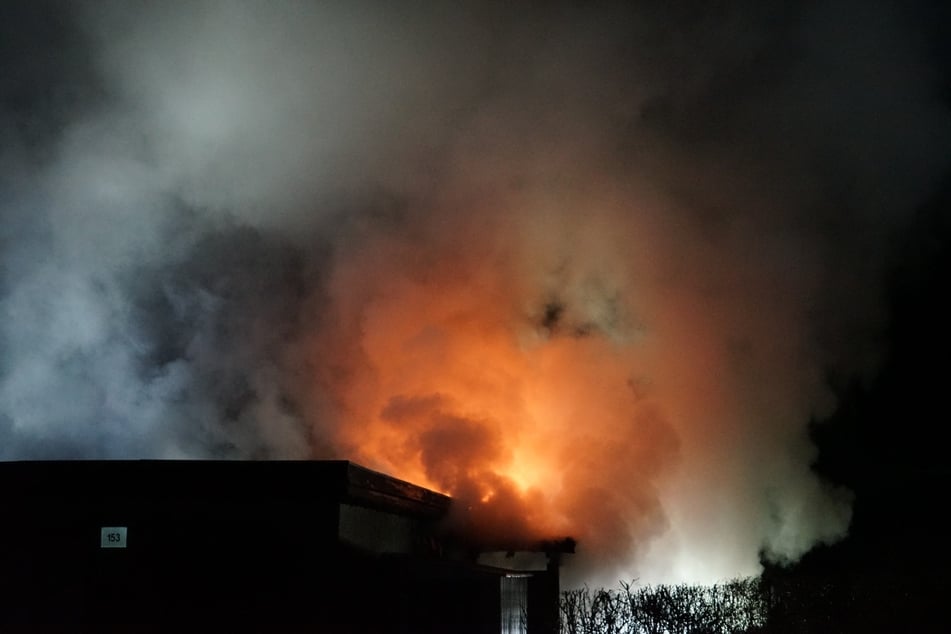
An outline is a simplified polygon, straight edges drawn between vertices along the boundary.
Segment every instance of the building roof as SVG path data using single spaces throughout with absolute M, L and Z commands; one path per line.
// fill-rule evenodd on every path
M 414 484 L 371 470 L 348 461 L 212 461 L 176 460 L 96 461 L 34 461 L 0 462 L 0 488 L 7 500 L 68 499 L 99 497 L 133 499 L 205 498 L 219 500 L 309 502 L 327 501 L 356 504 L 396 513 L 434 517 L 446 514 L 451 502 L 449 497 Z

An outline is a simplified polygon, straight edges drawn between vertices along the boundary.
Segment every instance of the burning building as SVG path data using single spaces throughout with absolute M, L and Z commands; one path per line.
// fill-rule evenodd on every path
M 388 539 L 449 524 L 461 513 L 483 538 L 527 544 L 550 535 L 574 535 L 585 547 L 562 572 L 566 584 L 611 585 L 634 576 L 647 583 L 709 582 L 761 573 L 763 558 L 784 563 L 847 535 L 854 496 L 820 474 L 811 424 L 835 412 L 840 385 L 870 380 L 882 358 L 887 311 L 883 282 L 921 222 L 920 209 L 948 175 L 951 119 L 929 29 L 943 21 L 904 14 L 903 2 L 717 3 L 577 3 L 189 2 L 163 2 L 3 2 L 0 31 L 0 460 L 144 459 L 350 459 L 453 497 L 452 511 L 414 503 L 380 524 Z M 385 510 L 337 498 L 301 473 L 303 484 L 250 484 L 261 505 L 224 475 L 216 485 L 154 473 L 200 467 L 111 466 L 95 479 L 67 466 L 42 495 L 16 493 L 5 556 L 33 586 L 8 573 L 9 614 L 30 617 L 30 591 L 57 592 L 59 609 L 127 609 L 89 596 L 88 571 L 99 565 L 103 588 L 149 610 L 192 593 L 238 598 L 221 604 L 260 611 L 244 584 L 260 589 L 261 568 L 286 611 L 318 600 L 298 588 L 392 581 L 327 551 L 374 551 L 339 538 L 341 522 L 362 526 Z M 76 552 L 44 535 L 72 518 L 62 508 L 91 515 Z M 126 528 L 127 548 L 99 548 L 103 527 Z M 415 558 L 473 572 L 465 559 L 435 554 Z M 281 589 L 291 567 L 286 558 L 306 584 Z M 147 555 L 152 576 L 129 582 Z M 370 616 L 332 595 L 326 605 Z M 34 467 L 3 467 L 17 483 Z M 124 508 L 137 509 L 149 528 L 132 524 Z M 157 523 L 154 550 L 138 551 Z M 89 547 L 81 566 L 59 565 Z M 385 550 L 371 562 L 408 557 Z
M 574 540 L 500 545 L 455 531 L 447 520 L 454 501 L 449 497 L 346 461 L 218 462 L 192 461 L 86 461 L 78 462 L 0 462 L 5 501 L 0 550 L 1 629 L 30 631 L 87 628 L 155 631 L 199 629 L 360 632 L 552 632 L 557 631 L 560 557 L 574 550 Z

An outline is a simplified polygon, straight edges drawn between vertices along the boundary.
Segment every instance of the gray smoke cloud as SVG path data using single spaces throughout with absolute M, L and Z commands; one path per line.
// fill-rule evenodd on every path
M 850 495 L 817 478 L 806 425 L 835 409 L 824 373 L 873 373 L 884 314 L 880 279 L 911 213 L 947 173 L 951 123 L 930 58 L 927 26 L 902 2 L 637 3 L 564 3 L 544 9 L 493 4 L 237 2 L 7 4 L 3 32 L 0 127 L 0 458 L 350 458 L 485 502 L 487 523 L 563 529 L 579 536 L 578 579 L 708 580 L 758 572 L 760 551 L 777 560 L 795 559 L 816 543 L 837 540 L 848 530 Z M 518 489 L 513 464 L 560 464 L 567 477 Z M 544 412 L 531 403 L 533 371 L 553 396 Z M 470 405 L 472 392 L 491 393 L 500 408 Z M 519 428 L 502 411 L 532 421 Z M 478 368 L 456 366 L 484 354 Z

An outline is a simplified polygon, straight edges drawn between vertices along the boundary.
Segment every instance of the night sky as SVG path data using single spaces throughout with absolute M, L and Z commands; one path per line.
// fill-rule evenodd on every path
M 951 13 L 939 2 L 573 2 L 517 7 L 488 2 L 434 8 L 425 3 L 3 2 L 0 14 L 0 459 L 203 458 L 240 459 L 343 458 L 453 495 L 466 510 L 454 520 L 486 535 L 517 538 L 572 534 L 580 544 L 568 578 L 610 584 L 618 578 L 702 582 L 752 574 L 862 579 L 865 596 L 900 596 L 921 615 L 937 600 L 948 561 L 940 515 L 951 475 L 944 456 L 949 311 L 939 303 L 947 291 L 951 153 Z

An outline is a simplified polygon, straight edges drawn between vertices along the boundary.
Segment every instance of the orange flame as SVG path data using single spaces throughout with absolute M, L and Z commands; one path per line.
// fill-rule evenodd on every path
M 413 242 L 389 238 L 372 240 L 358 257 L 339 263 L 335 272 L 337 319 L 349 327 L 353 340 L 344 345 L 350 357 L 335 382 L 342 420 L 336 441 L 347 456 L 384 471 L 449 494 L 471 512 L 466 521 L 485 536 L 506 539 L 536 539 L 570 534 L 596 546 L 599 540 L 627 542 L 664 522 L 650 485 L 677 449 L 674 434 L 638 389 L 629 346 L 619 345 L 594 326 L 573 324 L 561 318 L 554 300 L 538 293 L 535 281 L 516 265 L 525 254 L 496 243 L 491 250 L 463 240 L 470 233 L 461 229 L 451 234 L 425 236 Z M 497 237 L 511 234 L 496 227 L 491 233 Z

